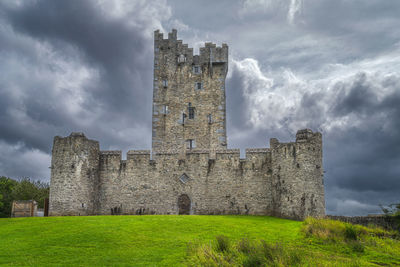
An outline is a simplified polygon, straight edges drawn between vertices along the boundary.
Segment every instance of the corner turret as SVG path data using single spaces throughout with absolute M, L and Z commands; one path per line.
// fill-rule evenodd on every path
M 96 213 L 97 204 L 96 195 L 99 177 L 98 171 L 99 165 L 99 142 L 87 139 L 83 133 L 72 132 L 68 137 L 62 137 L 56 136 L 53 143 L 51 167 L 51 179 L 49 216 L 70 215 L 92 215 Z
M 303 219 L 309 216 L 325 216 L 325 207 L 323 177 L 322 156 L 322 135 L 309 129 L 298 130 L 296 137 L 296 142 L 288 143 L 281 143 L 273 137 L 270 142 L 271 146 L 273 177 L 274 207 L 274 212 L 276 216 L 298 219 Z

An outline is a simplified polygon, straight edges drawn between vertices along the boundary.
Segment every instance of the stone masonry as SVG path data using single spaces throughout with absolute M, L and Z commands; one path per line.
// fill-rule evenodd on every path
M 270 139 L 270 148 L 246 149 L 246 157 L 241 159 L 239 149 L 227 149 L 226 120 L 225 80 L 228 69 L 228 46 L 224 43 L 220 48 L 210 42 L 200 49 L 200 55 L 193 55 L 193 50 L 176 38 L 178 33 L 174 29 L 165 40 L 159 31 L 154 32 L 154 73 L 152 135 L 152 150 L 132 150 L 127 153 L 127 159 L 123 161 L 121 151 L 101 151 L 98 142 L 87 138 L 83 133 L 73 133 L 67 137 L 55 136 L 53 145 L 50 190 L 50 215 L 151 214 L 237 214 L 270 215 L 303 220 L 307 216 L 325 216 L 322 156 L 322 135 L 307 129 L 297 131 L 295 142 L 281 143 L 275 138 Z

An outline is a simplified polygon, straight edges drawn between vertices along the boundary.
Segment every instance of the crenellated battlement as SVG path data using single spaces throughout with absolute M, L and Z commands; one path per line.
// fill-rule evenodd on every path
M 184 44 L 182 40 L 177 40 L 177 32 L 174 28 L 172 32 L 168 33 L 168 38 L 166 39 L 163 38 L 163 34 L 158 29 L 154 33 L 155 59 L 157 59 L 162 54 L 172 54 L 177 58 L 176 63 L 180 65 L 182 64 L 195 65 L 200 65 L 219 64 L 228 63 L 228 45 L 224 43 L 220 46 L 210 42 L 206 42 L 204 46 L 199 48 L 199 55 L 194 55 L 193 48 L 189 48 L 188 44 Z M 184 60 L 179 62 L 179 56 L 183 56 Z

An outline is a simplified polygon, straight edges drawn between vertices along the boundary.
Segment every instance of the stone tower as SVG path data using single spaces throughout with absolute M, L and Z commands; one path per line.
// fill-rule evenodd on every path
M 83 133 L 71 133 L 70 136 L 64 138 L 57 136 L 54 139 L 52 153 L 50 191 L 49 207 L 51 216 L 56 215 L 92 215 L 97 213 L 97 197 L 99 173 L 99 157 L 100 155 L 99 142 L 87 139 Z
M 173 152 L 183 154 L 193 149 L 214 151 L 227 148 L 226 127 L 225 80 L 228 69 L 228 46 L 224 43 L 221 48 L 212 43 L 207 43 L 201 48 L 199 55 L 193 55 L 193 48 L 188 48 L 188 44 L 183 44 L 181 40 L 177 40 L 177 31 L 173 30 L 168 35 L 168 39 L 164 39 L 162 34 L 157 30 L 154 34 L 154 77 L 153 100 L 152 131 L 152 145 L 153 153 Z

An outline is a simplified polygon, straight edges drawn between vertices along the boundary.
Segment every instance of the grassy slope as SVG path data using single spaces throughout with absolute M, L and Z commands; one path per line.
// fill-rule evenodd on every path
M 215 240 L 215 236 L 223 234 L 233 240 L 238 240 L 244 237 L 251 239 L 262 239 L 273 243 L 278 242 L 307 251 L 310 257 L 318 257 L 327 263 L 332 257 L 347 260 L 362 258 L 369 262 L 378 261 L 383 258 L 385 262 L 397 262 L 396 255 L 387 255 L 381 250 L 367 250 L 360 256 L 334 244 L 318 244 L 308 239 L 300 232 L 301 222 L 262 216 L 156 216 L 109 216 L 75 217 L 23 218 L 0 219 L 0 265 L 39 266 L 58 266 L 62 265 L 85 266 L 119 265 L 150 266 L 170 265 L 175 266 L 179 263 L 183 264 L 186 254 L 187 244 L 194 241 L 205 243 Z

